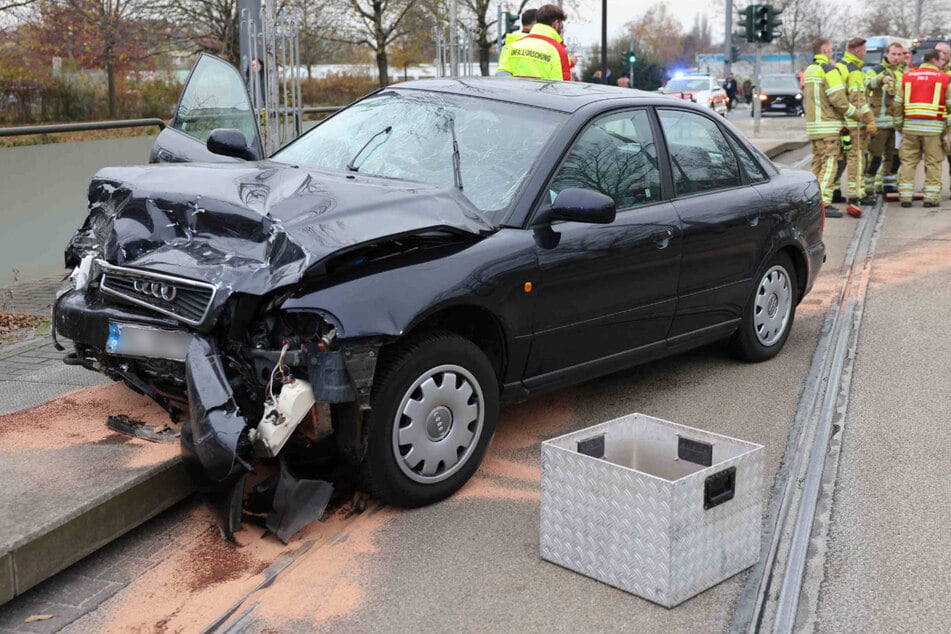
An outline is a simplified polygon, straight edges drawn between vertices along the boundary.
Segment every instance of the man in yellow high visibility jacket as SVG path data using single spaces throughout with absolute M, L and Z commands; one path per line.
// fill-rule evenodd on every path
M 570 61 L 562 39 L 566 14 L 557 5 L 547 4 L 538 9 L 536 16 L 537 23 L 533 26 L 529 34 L 512 43 L 505 61 L 500 60 L 499 74 L 507 73 L 516 77 L 532 77 L 555 80 L 570 80 Z
M 832 207 L 833 186 L 838 159 L 841 155 L 840 131 L 845 124 L 845 118 L 857 116 L 855 107 L 847 100 L 844 83 L 838 69 L 828 60 L 832 53 L 832 41 L 827 38 L 817 38 L 813 43 L 814 61 L 804 72 L 804 104 L 807 134 L 812 144 L 812 171 L 819 181 L 827 217 L 842 217 L 842 212 Z
M 537 9 L 527 9 L 521 14 L 520 19 L 522 26 L 521 30 L 517 32 L 507 33 L 505 37 L 505 42 L 499 54 L 499 70 L 507 66 L 512 44 L 530 34 L 531 30 L 536 23 Z M 511 75 L 506 71 L 498 70 L 496 75 Z

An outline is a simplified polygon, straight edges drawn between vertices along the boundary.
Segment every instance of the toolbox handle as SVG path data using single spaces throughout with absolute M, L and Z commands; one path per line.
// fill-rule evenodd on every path
M 736 472 L 736 467 L 731 467 L 709 476 L 705 479 L 704 492 L 704 509 L 707 510 L 733 499 L 735 494 Z

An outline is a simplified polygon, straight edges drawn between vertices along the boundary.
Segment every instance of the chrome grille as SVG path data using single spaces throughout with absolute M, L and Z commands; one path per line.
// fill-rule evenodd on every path
M 100 283 L 101 292 L 119 297 L 137 305 L 142 306 L 192 325 L 198 325 L 202 323 L 209 311 L 216 292 L 215 286 L 208 283 L 134 269 L 113 266 L 99 259 L 96 264 L 104 271 Z

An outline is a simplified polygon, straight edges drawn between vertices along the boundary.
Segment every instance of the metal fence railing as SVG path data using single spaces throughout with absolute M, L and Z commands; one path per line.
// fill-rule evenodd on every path
M 156 118 L 91 122 L 8 127 L 0 127 L 0 137 L 8 137 L 26 135 L 62 133 L 109 129 L 155 126 L 162 130 L 167 126 L 166 121 Z M 344 106 L 312 106 L 300 108 L 300 114 L 333 114 Z
M 5 128 L 0 127 L 0 137 L 6 137 L 24 135 L 87 131 L 96 130 L 154 126 L 158 126 L 161 131 L 167 126 L 163 120 L 155 118 L 107 121 L 27 126 L 21 126 Z

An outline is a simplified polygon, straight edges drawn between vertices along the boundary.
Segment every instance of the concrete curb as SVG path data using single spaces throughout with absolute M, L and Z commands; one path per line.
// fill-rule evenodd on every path
M 765 147 L 761 147 L 761 150 L 771 159 L 783 153 L 801 148 L 809 143 L 808 139 L 799 139 L 797 140 L 791 140 L 769 145 Z M 758 145 L 754 139 L 753 141 L 754 145 Z
M 0 605 L 18 596 L 187 497 L 195 490 L 179 455 L 147 470 L 101 494 L 95 499 L 50 523 L 40 527 L 11 544 L 0 545 Z

